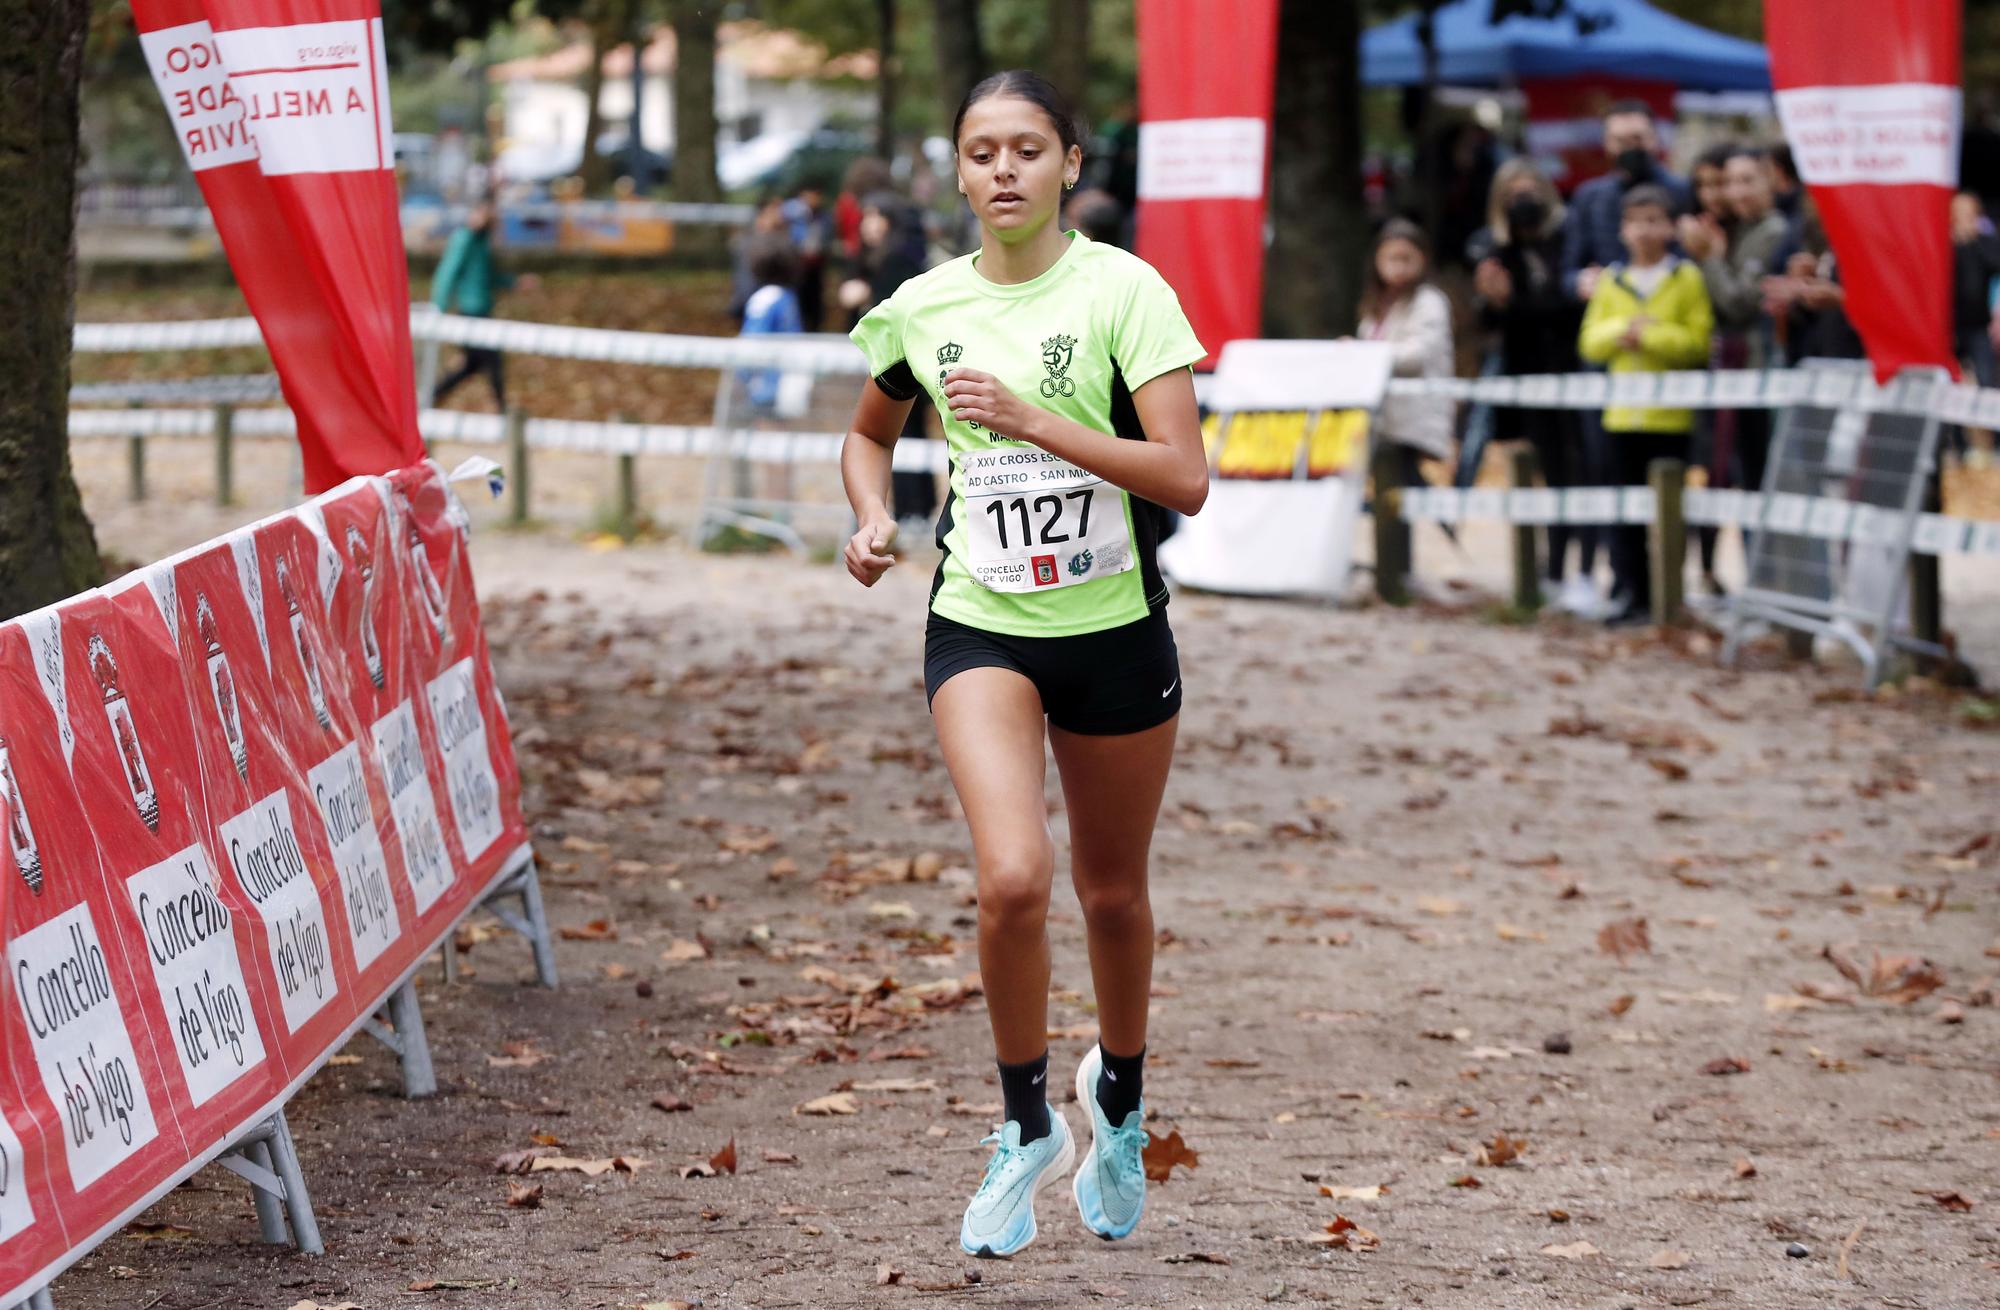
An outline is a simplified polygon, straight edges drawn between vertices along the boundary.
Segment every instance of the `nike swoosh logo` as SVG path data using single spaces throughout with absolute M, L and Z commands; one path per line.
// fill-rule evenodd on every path
M 1044 1082 L 1046 1077 L 1046 1072 L 1035 1076 L 1032 1080 L 1032 1085 L 1038 1085 Z
M 1165 690 L 1161 694 L 1161 698 L 1164 699 L 1172 694 L 1178 685 L 1178 679 Z

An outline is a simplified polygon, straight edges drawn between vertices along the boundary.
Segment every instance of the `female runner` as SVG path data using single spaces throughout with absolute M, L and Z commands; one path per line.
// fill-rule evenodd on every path
M 925 653 L 925 683 L 943 754 L 970 826 L 978 876 L 979 954 L 1006 1108 L 995 1152 L 962 1220 L 961 1246 L 972 1255 L 1009 1256 L 1035 1239 L 1035 1193 L 1070 1170 L 1075 1154 L 1069 1126 L 1046 1100 L 1049 951 L 1046 926 L 1055 862 L 1045 800 L 1044 732 L 1059 769 L 1070 827 L 1073 882 L 1084 912 L 1101 1038 L 1077 1071 L 1077 1099 L 1091 1126 L 1091 1146 L 1071 1188 L 1086 1226 L 1105 1239 L 1129 1235 L 1144 1209 L 1142 1074 L 1154 935 L 1147 885 L 1149 845 L 1170 765 L 1183 688 L 1155 554 L 1164 508 L 1194 514 L 1207 496 L 1207 469 L 1189 366 L 1205 355 L 1168 284 L 1140 259 L 1059 226 L 1061 193 L 1076 183 L 1082 159 L 1076 122 L 1052 86 L 1030 71 L 996 73 L 970 91 L 953 124 L 959 186 L 982 225 L 981 249 L 914 278 L 867 315 L 852 334 L 871 370 L 842 452 L 845 486 L 860 526 L 844 551 L 849 572 L 867 586 L 889 569 L 896 523 L 885 501 L 894 442 L 920 393 L 938 407 L 951 454 L 950 495 L 936 533 L 943 556 L 931 589 Z

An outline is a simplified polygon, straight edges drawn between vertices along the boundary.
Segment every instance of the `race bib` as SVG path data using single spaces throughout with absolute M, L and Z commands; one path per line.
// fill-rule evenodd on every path
M 1044 450 L 1016 447 L 977 451 L 961 457 L 967 509 L 968 564 L 974 580 L 992 591 L 1016 593 L 1058 588 L 1125 572 L 1134 566 L 1134 553 L 1120 489 Z

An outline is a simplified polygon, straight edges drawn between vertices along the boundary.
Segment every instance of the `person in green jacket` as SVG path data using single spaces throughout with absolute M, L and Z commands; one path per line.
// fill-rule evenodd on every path
M 1597 280 L 1587 307 L 1579 339 L 1579 354 L 1588 362 L 1605 365 L 1612 374 L 1705 368 L 1709 357 L 1715 317 L 1700 267 L 1669 253 L 1674 234 L 1673 199 L 1663 188 L 1642 184 L 1624 197 L 1620 232 L 1629 260 L 1610 268 Z M 1619 483 L 1645 485 L 1650 463 L 1659 458 L 1687 459 L 1694 414 L 1688 409 L 1611 406 L 1603 412 L 1603 428 Z M 1620 525 L 1611 530 L 1610 552 L 1614 583 L 1608 623 L 1618 625 L 1645 621 L 1650 613 L 1650 579 L 1646 549 L 1647 529 L 1642 525 Z
M 453 234 L 434 277 L 432 302 L 440 311 L 472 317 L 489 317 L 493 312 L 497 291 L 515 287 L 517 280 L 497 268 L 491 245 L 491 230 L 497 213 L 491 200 L 481 200 L 472 207 L 464 226 Z M 502 355 L 496 350 L 468 346 L 461 366 L 438 381 L 430 401 L 432 408 L 440 406 L 445 397 L 477 373 L 486 375 L 498 409 L 506 409 Z M 537 280 L 529 276 L 517 282 L 523 289 L 532 289 Z

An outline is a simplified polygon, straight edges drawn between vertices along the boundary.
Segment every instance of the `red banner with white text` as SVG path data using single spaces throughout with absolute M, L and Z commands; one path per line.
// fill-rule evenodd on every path
M 1242 0 L 1229 6 L 1225 22 L 1214 0 L 1148 0 L 1135 10 L 1139 53 L 1140 152 L 1138 176 L 1137 253 L 1156 268 L 1175 289 L 1197 335 L 1210 352 L 1206 368 L 1229 339 L 1261 337 L 1268 161 L 1276 58 L 1277 0 Z
M 132 0 L 142 45 L 185 157 L 202 187 L 239 285 L 258 320 L 288 401 L 297 417 L 307 491 L 323 491 L 355 475 L 383 473 L 422 460 L 409 329 L 409 287 L 396 192 L 386 60 L 378 0 Z
M 1766 0 L 1765 19 L 1776 102 L 1797 166 L 1818 208 L 1845 284 L 1847 314 L 1860 334 L 1880 381 L 1909 366 L 1936 365 L 1958 372 L 1951 340 L 1952 251 L 1948 201 L 1957 184 L 1961 125 L 1961 0 Z
M 349 483 L 305 506 L 0 628 L 0 993 L 0 1306 L 15 1304 L 276 1108 L 362 1024 L 526 851 L 518 773 L 471 592 L 461 509 L 430 465 Z

